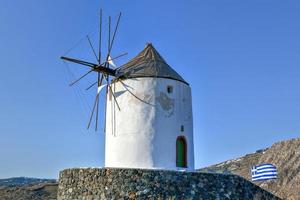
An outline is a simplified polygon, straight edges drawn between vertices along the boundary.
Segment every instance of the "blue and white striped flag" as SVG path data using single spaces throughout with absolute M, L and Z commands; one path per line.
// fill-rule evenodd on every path
M 277 170 L 275 166 L 271 164 L 267 163 L 268 164 L 263 164 L 255 166 L 254 165 L 251 169 L 252 179 L 252 181 L 262 181 L 266 180 L 275 179 L 277 178 Z

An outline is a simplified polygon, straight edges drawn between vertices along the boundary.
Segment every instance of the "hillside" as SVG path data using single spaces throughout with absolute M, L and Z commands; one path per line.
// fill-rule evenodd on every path
M 54 183 L 57 181 L 54 179 L 41 179 L 37 178 L 19 177 L 13 177 L 15 178 L 0 179 L 0 188 L 5 186 L 5 187 L 22 186 L 32 184 L 49 183 Z
M 209 172 L 227 173 L 231 173 L 236 174 L 245 178 L 251 181 L 250 173 L 250 169 L 252 165 L 256 165 L 262 163 L 271 163 L 277 166 L 278 172 L 278 179 L 275 181 L 271 181 L 260 183 L 254 183 L 261 187 L 284 199 L 295 200 L 300 200 L 300 138 L 279 142 L 274 144 L 269 148 L 262 150 L 260 150 L 254 153 L 245 155 L 244 157 L 223 162 L 206 168 L 200 169 L 200 171 Z
M 42 199 L 52 200 L 56 199 L 57 193 L 57 184 L 56 180 L 50 179 L 40 179 L 32 178 L 18 177 L 16 178 L 0 179 L 0 200 L 44 200 Z

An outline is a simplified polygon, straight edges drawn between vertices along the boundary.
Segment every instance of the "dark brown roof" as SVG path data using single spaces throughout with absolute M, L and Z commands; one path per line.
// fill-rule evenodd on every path
M 118 69 L 116 73 L 117 77 L 131 78 L 146 77 L 152 77 L 167 78 L 177 80 L 185 83 L 188 84 L 176 71 L 171 68 L 157 51 L 153 46 L 151 43 L 148 43 L 143 51 L 142 51 L 135 57 L 127 63 L 122 66 Z

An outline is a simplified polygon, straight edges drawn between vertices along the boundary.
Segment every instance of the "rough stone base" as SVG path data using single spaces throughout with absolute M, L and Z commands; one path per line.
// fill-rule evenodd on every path
M 121 199 L 199 199 L 208 200 L 237 199 L 241 200 L 260 199 L 280 199 L 275 196 L 262 189 L 248 181 L 236 175 L 231 175 L 208 173 L 171 171 L 161 170 L 130 169 L 104 168 L 93 168 L 75 169 L 67 169 L 60 172 L 58 194 L 58 200 L 74 200 Z

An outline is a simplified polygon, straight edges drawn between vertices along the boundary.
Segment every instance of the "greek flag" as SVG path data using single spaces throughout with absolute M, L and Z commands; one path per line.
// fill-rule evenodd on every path
M 275 166 L 271 164 L 267 163 L 268 164 L 263 164 L 255 166 L 252 166 L 251 171 L 252 177 L 252 181 L 262 181 L 266 180 L 275 179 L 277 178 L 277 170 Z

